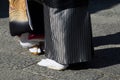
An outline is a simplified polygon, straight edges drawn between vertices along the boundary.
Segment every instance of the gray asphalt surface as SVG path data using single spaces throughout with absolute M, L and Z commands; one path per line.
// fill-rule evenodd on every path
M 33 55 L 28 52 L 28 50 L 21 48 L 21 47 L 18 43 L 18 38 L 16 37 L 12 37 L 9 33 L 9 25 L 8 20 L 9 22 L 8 15 L 8 4 L 6 4 L 7 0 L 0 0 L 0 80 L 120 80 L 120 0 L 91 0 L 90 8 L 92 25 L 93 35 L 93 42 L 95 51 L 95 56 L 91 62 L 87 63 L 76 64 L 72 66 L 67 70 L 63 71 L 57 71 L 44 68 L 37 65 L 35 64 L 39 61 L 43 58 L 44 58 L 44 55 L 38 56 Z

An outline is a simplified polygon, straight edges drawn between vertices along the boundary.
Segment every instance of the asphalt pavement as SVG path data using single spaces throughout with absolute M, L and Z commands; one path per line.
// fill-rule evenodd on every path
M 120 0 L 91 0 L 89 8 L 91 15 L 92 28 L 93 36 L 94 53 L 95 53 L 93 60 L 87 63 L 76 64 L 71 66 L 71 67 L 66 70 L 62 71 L 58 71 L 52 70 L 38 66 L 36 63 L 45 57 L 44 55 L 36 56 L 29 53 L 27 49 L 23 49 L 18 43 L 18 38 L 16 37 L 12 37 L 10 34 L 9 29 L 9 25 L 8 6 L 8 0 L 1 0 L 0 3 L 0 80 L 120 80 Z

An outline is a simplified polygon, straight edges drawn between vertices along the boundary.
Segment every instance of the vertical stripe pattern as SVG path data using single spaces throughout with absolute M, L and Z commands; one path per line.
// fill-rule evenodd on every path
M 92 48 L 93 50 L 92 43 L 92 34 L 91 29 L 90 16 L 87 10 L 87 7 L 84 7 L 70 8 L 62 10 L 58 8 L 52 8 L 45 5 L 44 4 L 45 22 L 45 38 L 46 36 L 45 43 L 46 55 L 47 57 L 56 61 L 62 64 L 70 64 L 78 62 L 82 62 L 89 61 L 91 59 L 92 55 Z

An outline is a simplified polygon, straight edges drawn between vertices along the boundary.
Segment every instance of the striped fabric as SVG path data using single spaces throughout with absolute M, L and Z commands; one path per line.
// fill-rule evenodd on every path
M 91 26 L 90 17 L 89 13 L 87 9 L 88 9 L 87 7 L 83 7 L 69 8 L 63 9 L 57 8 L 53 8 L 46 5 L 44 5 L 44 10 L 45 30 L 45 43 L 46 57 L 49 57 L 47 58 L 52 59 L 62 64 L 70 64 L 80 62 L 85 62 L 91 60 L 92 56 L 93 47 L 92 46 L 92 37 Z

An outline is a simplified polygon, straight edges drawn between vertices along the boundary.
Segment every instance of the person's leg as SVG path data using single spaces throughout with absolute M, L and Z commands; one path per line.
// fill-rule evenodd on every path
M 41 46 L 41 43 L 44 43 L 44 35 L 40 34 L 34 34 L 28 33 L 24 33 L 19 36 L 17 37 L 19 37 L 19 41 L 20 45 L 24 48 L 28 48 L 31 53 L 36 55 L 42 53 L 41 49 L 44 49 L 44 45 L 42 44 Z
M 32 0 L 28 1 L 29 0 L 9 0 L 9 17 L 10 23 L 9 21 L 10 25 L 10 32 L 12 36 L 18 36 L 19 38 L 20 45 L 25 48 L 28 48 L 30 52 L 34 54 L 38 54 L 41 53 L 40 44 L 41 43 L 45 42 L 44 41 L 44 28 L 43 9 L 42 5 Z M 31 26 L 32 28 L 34 30 L 31 30 Z M 37 20 L 35 19 L 38 18 Z M 41 11 L 38 11 L 39 10 Z M 43 48 L 43 45 L 42 46 Z
M 45 45 L 46 57 L 51 60 L 54 61 L 59 64 L 65 67 L 60 68 L 55 70 L 59 70 L 64 69 L 66 68 L 66 64 L 67 66 L 70 64 L 81 62 L 85 62 L 91 60 L 93 48 L 92 45 L 92 34 L 91 29 L 90 16 L 88 10 L 88 2 L 82 2 L 85 3 L 81 5 L 70 3 L 69 0 L 68 1 L 69 5 L 63 6 L 53 5 L 54 3 L 51 5 L 46 3 L 44 7 L 45 11 Z M 48 64 L 47 62 L 47 59 L 46 59 L 39 61 L 38 65 L 47 67 L 52 69 L 56 69 L 52 67 L 52 68 L 48 66 L 52 66 L 56 67 L 58 65 L 50 65 L 48 60 Z M 44 65 L 44 61 L 46 60 L 46 62 Z M 74 3 L 74 0 L 73 1 Z M 39 64 L 40 63 L 42 64 Z
M 34 0 L 28 0 L 27 3 L 27 9 L 29 16 L 29 20 L 33 29 L 31 32 L 22 34 L 20 37 L 20 44 L 25 47 L 25 46 L 28 47 L 30 52 L 34 54 L 38 54 L 41 53 L 44 45 L 44 21 L 43 17 L 44 19 L 43 14 L 43 5 L 40 3 Z

